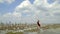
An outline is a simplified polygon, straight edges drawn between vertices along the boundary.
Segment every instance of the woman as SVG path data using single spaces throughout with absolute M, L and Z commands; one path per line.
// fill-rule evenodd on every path
M 39 23 L 39 21 L 38 19 L 37 24 L 40 28 L 41 26 Z

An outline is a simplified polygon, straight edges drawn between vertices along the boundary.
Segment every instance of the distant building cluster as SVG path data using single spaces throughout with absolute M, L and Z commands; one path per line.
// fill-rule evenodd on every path
M 21 30 L 26 28 L 35 27 L 36 27 L 36 24 L 28 24 L 30 25 L 26 24 L 8 24 L 0 23 L 0 30 L 16 30 L 21 29 Z

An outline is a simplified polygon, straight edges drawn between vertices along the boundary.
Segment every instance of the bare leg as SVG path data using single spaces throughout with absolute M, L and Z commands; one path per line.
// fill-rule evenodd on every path
M 41 27 L 37 26 L 37 31 L 38 29 L 37 34 L 40 34 L 40 28 Z

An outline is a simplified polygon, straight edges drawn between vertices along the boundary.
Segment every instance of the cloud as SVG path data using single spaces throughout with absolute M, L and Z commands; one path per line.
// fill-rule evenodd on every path
M 59 23 L 60 21 L 59 20 L 60 20 L 60 4 L 58 3 L 59 2 L 59 0 L 55 0 L 55 2 L 51 4 L 48 3 L 47 0 L 35 0 L 34 3 L 32 5 L 29 0 L 25 0 L 25 1 L 23 1 L 21 4 L 18 5 L 18 6 L 15 8 L 15 11 L 13 13 L 8 13 L 4 15 L 4 18 L 6 18 L 8 20 L 9 19 L 11 20 L 11 18 L 13 18 L 12 21 L 22 22 L 23 23 L 23 22 L 27 22 L 27 23 L 36 23 L 37 20 L 39 19 L 42 23 L 47 23 L 48 24 L 48 23 Z M 8 16 L 8 18 L 6 18 Z M 10 17 L 12 17 L 10 18 Z M 5 16 L 6 16 L 6 17 Z
M 4 17 L 11 17 L 9 16 L 21 17 L 21 13 L 14 12 L 12 13 L 7 13 L 2 16 Z
M 27 1 L 24 1 L 19 5 L 15 8 L 17 9 L 18 8 L 22 8 L 31 6 L 31 2 L 30 4 L 29 0 L 25 0 Z
M 14 12 L 12 13 L 7 13 L 3 15 L 0 16 L 0 23 L 2 21 L 4 23 L 9 23 L 11 21 L 13 23 L 17 22 L 18 24 L 20 22 L 21 18 L 21 13 Z
M 60 5 L 58 4 L 58 0 L 55 0 L 55 2 L 51 4 L 48 3 L 47 0 L 35 0 L 33 4 L 32 4 L 28 0 L 24 1 L 21 4 L 16 7 L 15 12 L 20 12 L 22 16 L 21 16 L 22 18 L 21 19 L 22 19 L 22 22 L 29 22 L 32 23 L 32 22 L 35 22 L 36 23 L 36 21 L 39 19 L 39 20 L 41 20 L 42 23 L 59 23 L 59 21 L 58 21 L 60 19 L 59 16 L 60 14 L 58 14 L 60 10 L 59 10 L 60 8 L 59 7 L 60 7 Z M 59 15 L 56 17 L 56 15 Z M 26 4 L 26 5 L 25 5 Z M 59 19 L 58 18 L 59 18 Z M 56 21 L 56 22 L 55 22 Z M 58 22 L 57 22 L 58 21 Z
M 1 0 L 0 1 L 0 3 L 3 3 L 5 1 Z
M 34 2 L 34 4 L 31 4 L 29 1 L 25 1 L 20 4 L 20 5 L 17 6 L 17 8 L 16 8 L 16 12 L 19 12 L 22 13 L 22 20 L 23 22 L 29 22 L 32 23 L 33 22 L 36 23 L 36 21 L 39 19 L 39 20 L 41 20 L 42 23 L 59 23 L 59 19 L 60 19 L 59 16 L 57 16 L 55 14 L 58 13 L 60 10 L 59 10 L 60 8 L 59 8 L 60 7 L 58 3 L 58 1 L 54 2 L 53 4 L 49 4 L 46 2 L 46 0 L 41 0 L 41 1 L 39 0 L 39 1 L 37 1 L 38 2 L 38 6 L 36 2 Z M 21 8 L 20 6 L 24 6 Z M 26 3 L 27 5 L 24 5 Z M 26 16 L 26 15 L 29 15 L 29 16 Z M 24 17 L 23 14 L 24 14 Z M 59 15 L 59 14 L 56 14 Z M 40 3 L 40 2 L 42 2 Z M 27 14 L 25 15 L 25 14 Z M 36 3 L 36 4 L 35 3 Z M 19 6 L 19 7 L 18 6 Z
M 16 0 L 0 0 L 0 3 L 5 3 L 5 2 L 10 4 L 11 3 L 15 1 Z

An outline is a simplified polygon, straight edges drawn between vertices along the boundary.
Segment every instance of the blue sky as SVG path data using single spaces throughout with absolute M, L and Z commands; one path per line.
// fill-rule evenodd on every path
M 10 4 L 6 3 L 7 2 L 1 3 L 0 4 L 0 13 L 3 14 L 9 12 L 13 12 L 15 10 L 13 9 L 17 7 L 16 6 L 20 4 L 20 3 L 24 1 L 25 0 L 16 0 Z M 49 5 L 50 4 L 54 2 L 54 0 L 48 0 Z M 34 0 L 29 0 L 33 5 Z
M 46 1 L 50 4 L 54 3 L 55 0 L 48 0 Z
M 13 3 L 9 4 L 5 2 L 6 3 L 0 3 L 0 13 L 4 13 L 2 14 L 9 12 L 13 12 L 15 7 L 21 3 L 22 2 L 24 1 L 22 0 L 15 0 Z
M 0 0 L 0 21 L 7 22 L 7 21 L 16 22 L 28 22 L 29 20 L 30 24 L 32 22 L 36 22 L 37 20 L 37 19 L 41 20 L 42 23 L 47 23 L 45 22 L 52 23 L 54 22 L 59 23 L 60 21 L 59 22 L 60 17 L 60 11 L 59 13 L 60 9 L 59 7 L 60 7 L 59 1 L 60 3 L 60 0 Z M 39 17 L 40 18 L 38 18 L 38 17 Z

